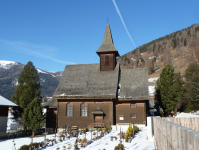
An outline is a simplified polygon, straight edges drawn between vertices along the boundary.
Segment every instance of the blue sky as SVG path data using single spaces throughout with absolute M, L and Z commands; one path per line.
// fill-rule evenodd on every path
M 195 23 L 199 23 L 199 0 L 143 0 L 61 0 L 36 0 L 32 1 L 22 0 L 11 0 L 7 1 L 3 0 L 0 3 L 0 60 L 16 61 L 25 64 L 29 61 L 32 61 L 36 68 L 38 68 L 49 71 L 64 71 L 65 65 L 72 64 L 76 64 L 99 63 L 99 58 L 96 52 L 102 42 L 107 21 L 107 16 L 111 29 L 114 43 L 120 54 L 121 55 L 129 52 L 143 44 L 147 43 L 153 40 L 189 26 Z

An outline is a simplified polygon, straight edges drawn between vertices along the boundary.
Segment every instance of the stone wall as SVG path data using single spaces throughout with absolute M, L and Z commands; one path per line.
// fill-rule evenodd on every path
M 198 150 L 199 146 L 199 131 L 195 131 L 189 128 L 184 127 L 177 124 L 171 123 L 173 122 L 166 121 L 166 118 L 163 119 L 156 117 L 153 118 L 154 128 L 154 136 L 157 148 L 157 149 L 162 150 Z

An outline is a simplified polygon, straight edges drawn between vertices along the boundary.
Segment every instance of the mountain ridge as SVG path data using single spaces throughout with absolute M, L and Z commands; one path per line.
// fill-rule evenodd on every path
M 159 69 L 163 68 L 166 64 L 172 64 L 177 72 L 179 72 L 184 75 L 184 73 L 189 64 L 195 62 L 199 59 L 199 24 L 194 24 L 182 30 L 180 30 L 164 36 L 142 45 L 135 49 L 117 58 L 117 62 L 120 62 L 122 70 L 123 69 L 143 68 L 147 68 L 149 71 L 149 75 L 153 74 L 154 73 Z
M 11 99 L 12 94 L 18 84 L 18 78 L 20 75 L 22 70 L 25 65 L 18 62 L 10 61 L 0 60 L 0 95 L 8 99 Z M 41 69 L 35 68 L 37 69 L 40 80 L 41 86 L 42 84 L 41 95 L 44 96 L 52 96 L 54 91 L 57 87 L 61 78 L 63 71 L 59 71 L 55 72 L 47 71 Z

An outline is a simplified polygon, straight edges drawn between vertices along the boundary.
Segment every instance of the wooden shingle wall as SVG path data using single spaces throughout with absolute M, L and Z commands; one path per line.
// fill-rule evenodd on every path
M 107 53 L 105 54 L 100 54 L 100 69 L 101 71 L 114 70 L 115 68 L 115 53 Z M 109 65 L 106 65 L 105 62 L 105 57 L 108 56 L 109 58 Z
M 98 103 L 94 102 L 97 100 L 76 100 L 72 99 L 74 100 L 58 100 L 58 128 L 63 128 L 63 126 L 68 125 L 77 126 L 80 128 L 81 125 L 87 125 L 87 126 L 89 129 L 92 125 L 93 127 L 94 119 L 94 115 L 91 113 L 98 107 L 100 107 L 104 113 L 105 114 L 103 118 L 106 125 L 110 124 L 110 120 L 112 124 L 113 116 L 112 101 L 103 101 L 102 103 Z M 82 116 L 81 115 L 81 105 L 83 102 L 87 104 L 88 106 L 88 110 L 87 115 L 86 117 Z M 73 117 L 67 116 L 66 111 L 67 107 L 66 109 L 68 103 L 74 104 L 73 105 Z M 99 101 L 101 101 L 100 99 Z
M 136 102 L 136 107 L 132 107 L 130 106 L 131 102 L 134 102 L 132 101 L 130 102 L 116 102 L 114 103 L 116 116 L 116 124 L 128 123 L 141 124 L 145 124 L 146 122 L 146 103 Z M 131 118 L 130 114 L 136 114 L 136 118 Z M 124 120 L 119 120 L 119 116 L 124 116 Z

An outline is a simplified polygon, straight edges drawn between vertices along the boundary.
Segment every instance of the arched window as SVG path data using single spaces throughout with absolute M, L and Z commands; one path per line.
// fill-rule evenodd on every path
M 105 66 L 108 66 L 109 64 L 109 56 L 107 54 L 105 57 Z
M 67 106 L 67 116 L 71 116 L 69 117 L 73 116 L 73 105 L 70 103 L 68 103 Z
M 87 112 L 88 108 L 87 110 L 87 105 L 88 104 L 84 103 L 82 104 L 81 105 L 81 116 L 87 116 Z

